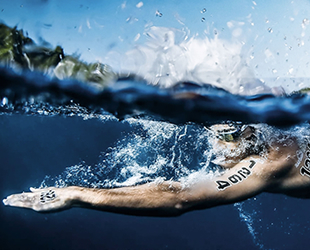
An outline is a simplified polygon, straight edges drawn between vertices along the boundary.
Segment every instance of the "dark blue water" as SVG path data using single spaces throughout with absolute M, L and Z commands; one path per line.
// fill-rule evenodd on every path
M 138 135 L 148 140 L 152 133 L 138 122 L 151 114 L 151 120 L 170 128 L 168 121 L 174 122 L 173 135 L 163 142 L 169 141 L 173 136 L 179 144 L 181 135 L 190 137 L 202 130 L 201 123 L 213 123 L 220 120 L 240 120 L 244 122 L 268 122 L 276 125 L 287 126 L 309 120 L 308 108 L 310 103 L 308 96 L 300 95 L 282 97 L 266 96 L 244 97 L 234 96 L 222 90 L 209 87 L 202 88 L 192 84 L 184 84 L 174 89 L 162 90 L 132 81 L 124 81 L 103 92 L 98 92 L 86 85 L 76 82 L 60 82 L 38 75 L 19 75 L 6 70 L 1 70 L 1 95 L 2 103 L 0 121 L 0 157 L 2 166 L 0 170 L 0 198 L 26 190 L 32 186 L 40 186 L 46 176 L 58 177 L 66 168 L 80 164 L 96 167 L 102 160 L 102 153 L 120 149 L 124 139 L 131 141 L 130 135 Z M 236 206 L 230 205 L 202 211 L 195 211 L 176 218 L 154 218 L 127 216 L 76 208 L 56 214 L 41 214 L 28 210 L 0 206 L 0 215 L 1 249 L 225 249 L 306 249 L 310 227 L 310 220 L 308 214 L 310 201 L 290 198 L 283 196 L 265 194 Z M 144 145 L 136 143 L 137 148 Z M 108 115 L 107 110 L 114 115 Z

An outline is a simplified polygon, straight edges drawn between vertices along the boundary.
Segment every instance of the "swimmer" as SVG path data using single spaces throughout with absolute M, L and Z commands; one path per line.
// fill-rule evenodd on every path
M 276 141 L 266 141 L 257 127 L 253 126 L 232 127 L 228 125 L 215 125 L 210 128 L 213 132 L 215 142 L 214 147 L 217 153 L 216 163 L 223 168 L 223 172 L 211 178 L 206 178 L 186 186 L 174 181 L 164 181 L 160 183 L 154 182 L 137 186 L 108 189 L 98 189 L 73 186 L 62 188 L 51 187 L 43 189 L 30 188 L 30 192 L 10 195 L 2 202 L 8 206 L 28 208 L 40 212 L 58 211 L 75 207 L 81 207 L 117 213 L 146 216 L 177 216 L 190 211 L 209 208 L 242 201 L 264 192 L 280 194 L 301 198 L 310 198 L 310 144 L 306 141 L 302 143 L 298 142 L 297 138 L 285 136 Z

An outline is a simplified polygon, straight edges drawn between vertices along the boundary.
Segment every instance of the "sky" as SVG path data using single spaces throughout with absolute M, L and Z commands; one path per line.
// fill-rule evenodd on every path
M 121 54 L 140 44 L 144 44 L 147 38 L 145 34 L 148 27 L 155 26 L 169 27 L 188 31 L 189 37 L 210 38 L 217 36 L 223 39 L 238 41 L 244 45 L 244 56 L 249 58 L 250 64 L 258 78 L 267 77 L 309 77 L 310 29 L 309 25 L 310 15 L 310 1 L 302 0 L 268 0 L 238 0 L 234 1 L 214 0 L 200 0 L 196 1 L 178 0 L 158 0 L 154 1 L 124 0 L 107 1 L 63 0 L 13 0 L 0 2 L 0 20 L 9 25 L 24 29 L 33 38 L 38 42 L 43 39 L 49 42 L 54 46 L 59 45 L 63 46 L 66 54 L 79 53 L 82 59 L 88 61 L 100 61 L 104 63 L 109 52 L 116 51 Z

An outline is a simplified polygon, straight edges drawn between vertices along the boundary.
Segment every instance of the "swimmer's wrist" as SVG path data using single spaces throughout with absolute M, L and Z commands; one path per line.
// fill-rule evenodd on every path
M 85 188 L 76 186 L 70 186 L 66 188 L 66 199 L 67 199 L 70 206 L 81 206 L 86 203 L 87 203 L 87 200 L 85 196 Z

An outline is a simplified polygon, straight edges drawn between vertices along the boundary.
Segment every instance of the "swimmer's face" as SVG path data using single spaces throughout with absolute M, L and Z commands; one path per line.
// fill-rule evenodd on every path
M 213 162 L 217 164 L 227 168 L 232 167 L 241 160 L 248 156 L 248 150 L 250 146 L 249 142 L 254 133 L 254 129 L 248 126 L 246 127 L 238 128 L 224 124 L 222 125 L 215 125 L 209 128 L 214 132 L 213 151 L 216 157 L 215 161 Z

